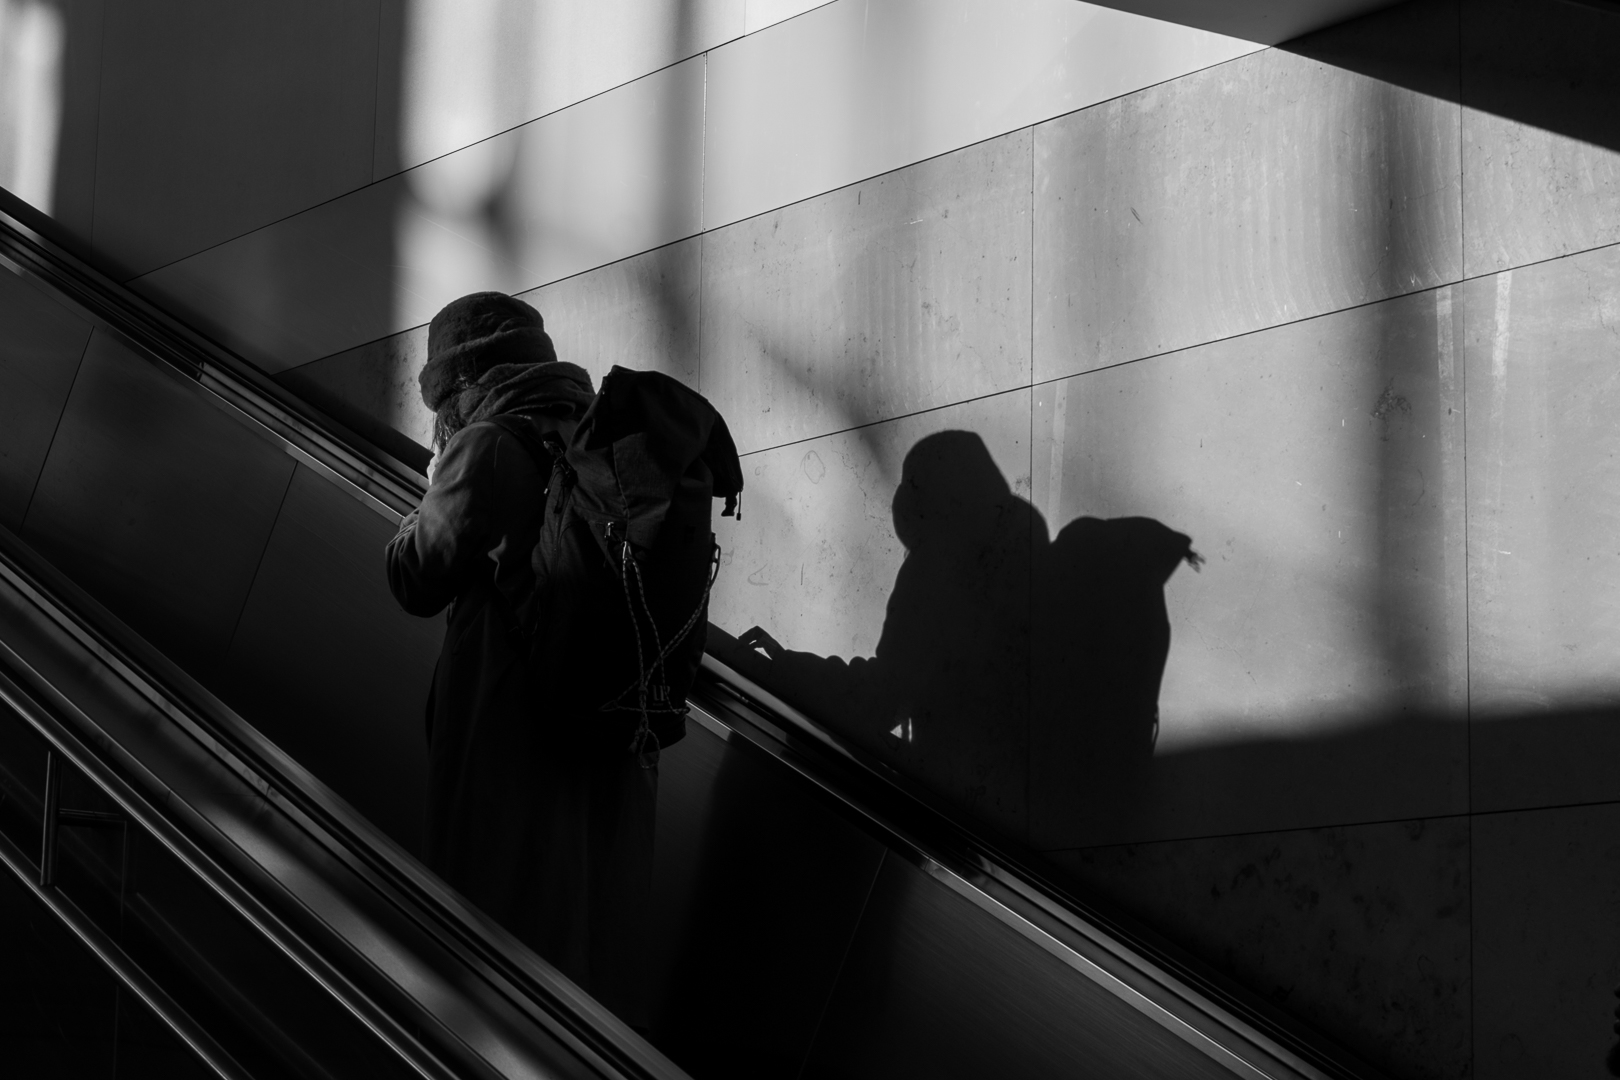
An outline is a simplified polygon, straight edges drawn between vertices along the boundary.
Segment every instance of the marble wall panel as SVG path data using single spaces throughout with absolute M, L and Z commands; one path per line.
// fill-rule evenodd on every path
M 1037 628 L 1036 713 L 1032 726 L 1031 829 L 1035 845 L 1050 848 L 1453 813 L 1465 809 L 1465 672 L 1462 435 L 1452 288 L 1400 298 L 1035 388 L 1032 497 L 1054 532 L 1053 547 L 1035 566 L 1035 594 L 1054 606 Z M 1073 674 L 1094 638 L 1118 653 L 1124 640 L 1139 642 L 1116 665 L 1137 665 L 1127 680 L 1104 668 L 1094 685 Z M 1199 573 L 1177 563 L 1179 533 L 1206 561 Z M 1162 662 L 1156 745 L 1148 759 L 1154 675 Z M 1094 699 L 1122 702 L 1100 712 L 1086 704 Z
M 418 376 L 426 361 L 426 326 L 378 340 L 321 360 L 286 369 L 273 376 L 276 381 L 402 461 L 425 473 L 430 459 L 434 418 L 421 399 Z
M 271 374 L 393 333 L 396 218 L 411 195 L 403 178 L 369 186 L 134 279 L 129 285 Z
M 378 6 L 366 0 L 288 3 L 267 7 L 210 3 L 205 0 L 141 0 L 108 5 L 104 36 L 93 239 L 97 248 L 135 276 L 369 183 L 377 85 Z
M 419 851 L 427 772 L 425 705 L 444 630 L 444 619 L 415 619 L 401 611 L 387 587 L 382 550 L 396 529 L 382 516 L 311 469 L 300 467 L 293 477 L 230 644 L 223 696 L 241 715 L 407 849 Z
M 207 685 L 213 685 L 294 469 L 293 458 L 207 401 L 187 378 L 165 371 L 99 330 L 92 335 L 23 526 L 24 539 L 120 618 Z
M 522 296 L 542 313 L 560 359 L 583 365 L 597 383 L 614 365 L 662 371 L 697 389 L 699 385 L 699 301 L 702 282 L 701 263 L 707 238 L 694 237 L 526 292 Z
M 742 452 L 867 424 L 1027 384 L 1029 375 L 1029 132 L 1022 131 L 709 233 L 703 237 L 703 391 L 726 415 Z
M 1024 500 L 1028 490 L 1029 391 L 1021 390 L 743 457 L 745 488 L 740 522 L 717 518 L 724 563 L 711 602 L 710 620 L 732 634 L 761 625 L 795 655 L 765 662 L 752 674 L 791 701 L 889 759 L 981 819 L 1022 839 L 1024 825 L 1028 651 L 1028 556 L 1031 532 L 1042 528 Z
M 1620 249 L 1608 248 L 1474 280 L 1462 291 L 1466 330 L 1468 434 L 1470 673 L 1476 806 L 1487 809 L 1620 798 L 1620 780 L 1608 765 L 1620 749 L 1620 676 L 1620 543 L 1620 439 L 1612 419 L 1620 399 Z
M 1029 498 L 1029 392 L 1018 391 L 754 454 L 743 457 L 745 483 L 741 520 L 721 519 L 718 539 L 726 553 L 711 605 L 711 621 L 734 633 L 753 625 L 763 625 L 789 647 L 826 654 L 872 655 L 880 638 L 888 595 L 906 554 L 895 532 L 893 503 L 906 454 L 927 436 L 946 431 L 968 431 L 980 435 L 993 463 L 1015 496 Z
M 1055 853 L 1050 857 L 1085 894 L 1113 905 L 1391 1076 L 1459 1080 L 1470 1076 L 1470 827 L 1467 818 L 1444 818 L 1318 829 L 1226 836 Z
M 599 0 L 588 5 L 555 0 L 390 0 L 383 5 L 382 64 L 375 174 L 379 178 L 467 146 L 700 53 L 744 33 L 744 0 Z
M 710 229 L 1254 51 L 1257 45 L 1071 0 L 1019 0 L 991 5 L 974 0 L 839 0 L 710 53 L 704 222 Z
M 701 58 L 675 66 L 139 278 L 136 288 L 188 314 L 233 348 L 271 373 L 338 353 L 426 323 L 449 299 L 488 288 L 517 293 L 699 232 L 703 74 Z
M 1035 131 L 1035 379 L 1044 380 L 1240 334 L 1455 280 L 1461 275 L 1457 106 L 1428 95 L 1281 50 L 1268 50 L 1043 124 Z
M 1613 1031 L 1616 983 L 1620 981 L 1620 818 L 1620 805 L 1609 805 L 1475 816 L 1473 825 L 1474 1076 L 1481 1080 L 1507 1080 L 1530 1076 L 1605 1077 L 1604 1058 L 1617 1040 Z
M 1466 271 L 1479 275 L 1620 241 L 1620 68 L 1613 60 L 1620 51 L 1620 14 L 1591 5 L 1530 3 L 1523 0 L 1489 0 L 1463 5 L 1463 158 Z
M 0 525 L 16 531 L 22 522 L 91 333 L 91 327 L 20 277 L 0 270 L 0 325 L 6 329 L 0 339 Z

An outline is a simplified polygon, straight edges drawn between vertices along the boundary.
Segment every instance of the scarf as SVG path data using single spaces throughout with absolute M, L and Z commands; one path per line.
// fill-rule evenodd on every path
M 455 430 L 497 415 L 533 413 L 550 413 L 577 417 L 583 414 L 596 394 L 589 374 L 577 365 L 561 361 L 540 363 L 521 363 L 497 365 L 484 372 L 475 384 L 454 394 L 446 406 Z

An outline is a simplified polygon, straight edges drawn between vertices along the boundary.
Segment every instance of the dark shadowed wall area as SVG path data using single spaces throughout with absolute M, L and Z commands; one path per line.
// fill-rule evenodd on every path
M 275 442 L 239 423 L 192 382 L 8 272 L 0 283 L 0 419 L 0 525 L 16 532 L 320 777 L 340 784 L 341 794 L 409 850 L 417 846 L 426 766 L 421 707 L 442 628 L 399 613 L 381 578 L 380 548 L 397 525 L 385 511 L 341 492 Z M 204 3 L 6 0 L 0 11 L 0 168 L 13 193 L 52 215 L 62 239 L 126 280 L 153 271 L 371 183 L 378 111 L 395 106 L 398 75 L 381 72 L 381 10 L 376 3 L 276 5 L 272 8 Z M 273 273 L 257 271 L 251 284 L 259 305 L 280 306 L 286 290 Z M 368 238 L 363 257 L 380 267 L 392 264 L 393 237 L 385 230 Z
M 668 369 L 726 412 L 747 467 L 742 521 L 721 526 L 726 561 L 711 616 L 732 635 L 759 625 L 788 652 L 740 659 L 755 675 L 1066 875 L 1401 1078 L 1600 1076 L 1620 959 L 1620 511 L 1620 13 L 1558 0 L 1418 0 L 1273 49 L 1067 0 L 766 2 L 278 4 L 275 18 L 232 5 L 71 2 L 66 14 L 68 85 L 51 209 L 65 227 L 160 300 L 401 458 L 425 464 L 429 420 L 415 398 L 428 318 L 451 297 L 483 287 L 523 293 L 541 309 L 564 359 Z M 409 739 L 437 624 L 392 624 L 366 567 L 315 556 L 326 529 L 388 530 L 291 463 L 219 493 L 242 504 L 214 558 L 155 557 L 149 588 L 197 591 L 148 632 L 217 677 L 294 754 L 343 754 L 288 700 L 278 663 L 316 672 L 341 718 L 370 707 L 357 685 L 388 688 L 388 731 Z M 105 403 L 144 395 L 156 417 L 174 395 L 165 385 L 126 385 L 104 342 L 66 317 L 34 320 L 37 380 L 51 423 L 18 419 L 0 482 L 0 516 L 42 542 L 74 533 L 72 484 L 126 496 L 132 481 L 96 455 Z M 284 630 L 295 624 L 368 645 L 371 683 L 346 682 L 322 639 Z M 154 438 L 155 477 L 197 453 Z M 226 528 L 197 507 L 176 506 L 196 537 Z

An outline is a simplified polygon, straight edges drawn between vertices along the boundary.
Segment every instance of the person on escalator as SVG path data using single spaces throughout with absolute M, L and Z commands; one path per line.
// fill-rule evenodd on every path
M 605 748 L 582 736 L 585 726 L 555 703 L 569 699 L 564 686 L 542 684 L 528 658 L 528 640 L 515 628 L 514 607 L 534 588 L 531 556 L 541 529 L 550 474 L 532 444 L 548 438 L 567 442 L 596 396 L 587 371 L 558 359 L 540 313 L 519 298 L 480 292 L 451 302 L 429 324 L 427 363 L 419 378 L 423 400 L 435 414 L 435 460 L 428 492 L 387 547 L 387 576 L 395 599 L 412 615 L 433 616 L 450 607 L 447 631 L 427 704 L 429 759 L 426 861 L 442 878 L 629 1023 L 647 1024 L 641 965 L 650 884 L 657 771 L 621 747 Z M 571 676 L 586 685 L 601 678 L 587 664 Z

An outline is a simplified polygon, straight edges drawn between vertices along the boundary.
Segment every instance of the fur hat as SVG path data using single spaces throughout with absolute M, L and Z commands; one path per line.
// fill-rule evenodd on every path
M 428 337 L 428 360 L 418 379 L 423 399 L 428 408 L 436 412 L 458 387 L 477 380 L 484 372 L 497 365 L 546 363 L 557 360 L 553 344 L 544 330 L 542 315 L 525 301 L 497 292 L 482 292 L 464 296 L 445 306 L 430 322 Z

